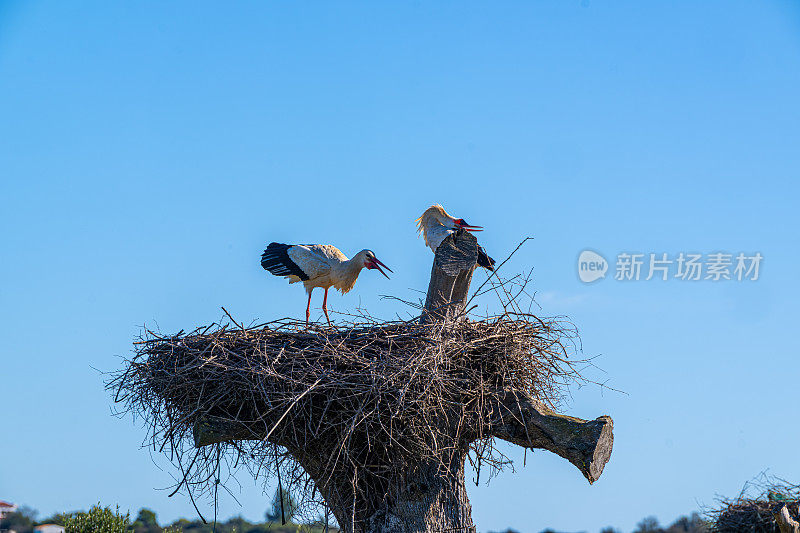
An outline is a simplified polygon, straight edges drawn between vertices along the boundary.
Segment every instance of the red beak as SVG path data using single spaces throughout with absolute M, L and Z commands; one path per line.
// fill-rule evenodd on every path
M 388 279 L 390 279 L 388 275 L 379 267 L 383 266 L 388 271 L 393 273 L 393 271 L 387 266 L 375 257 L 373 257 L 370 262 L 368 268 L 372 269 L 376 269 Z
M 459 219 L 459 220 L 455 222 L 462 228 L 470 232 L 476 232 L 484 230 L 482 226 L 474 226 L 467 223 L 462 219 Z

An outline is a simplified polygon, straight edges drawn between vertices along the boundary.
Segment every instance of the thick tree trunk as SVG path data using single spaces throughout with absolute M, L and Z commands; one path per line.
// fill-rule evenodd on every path
M 378 494 L 374 491 L 361 491 L 359 485 L 374 483 L 374 480 L 364 479 L 356 481 L 357 500 L 352 497 L 354 487 L 351 480 L 337 479 L 326 482 L 323 476 L 318 475 L 319 470 L 314 459 L 306 456 L 300 462 L 315 481 L 342 530 L 348 533 L 417 533 L 470 532 L 475 530 L 471 517 L 471 506 L 466 492 L 464 463 L 467 450 L 459 450 L 444 458 L 444 464 L 433 460 L 409 466 L 402 476 L 394 477 L 385 482 L 385 490 Z

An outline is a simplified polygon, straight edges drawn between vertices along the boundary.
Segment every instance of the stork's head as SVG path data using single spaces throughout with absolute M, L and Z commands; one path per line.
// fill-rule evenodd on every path
M 363 262 L 363 267 L 369 269 L 376 269 L 382 274 L 389 279 L 388 275 L 380 268 L 382 267 L 389 271 L 393 273 L 391 269 L 379 260 L 371 250 L 365 249 L 358 253 Z
M 462 218 L 456 218 L 448 214 L 441 205 L 436 204 L 428 208 L 417 221 L 419 232 L 424 231 L 428 224 L 434 220 L 437 221 L 446 228 L 455 229 L 462 228 L 468 231 L 482 231 L 482 227 L 470 225 Z

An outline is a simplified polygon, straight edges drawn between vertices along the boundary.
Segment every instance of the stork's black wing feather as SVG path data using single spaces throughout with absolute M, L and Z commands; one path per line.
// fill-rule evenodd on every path
M 269 244 L 267 248 L 263 253 L 261 257 L 261 265 L 264 269 L 277 276 L 287 276 L 292 275 L 297 276 L 300 280 L 305 281 L 310 278 L 289 256 L 287 252 L 291 245 L 273 242 Z
M 494 270 L 495 260 L 490 257 L 481 246 L 478 246 L 478 255 L 477 264 L 480 266 L 492 271 Z

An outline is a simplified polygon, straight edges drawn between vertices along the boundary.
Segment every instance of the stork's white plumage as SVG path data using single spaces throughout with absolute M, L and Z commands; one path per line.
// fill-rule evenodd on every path
M 290 245 L 272 242 L 261 256 L 261 266 L 275 275 L 287 278 L 290 284 L 302 281 L 308 294 L 308 302 L 306 312 L 306 325 L 309 321 L 311 296 L 313 289 L 319 287 L 324 288 L 325 292 L 322 308 L 327 319 L 330 324 L 327 308 L 327 295 L 330 287 L 334 287 L 344 294 L 352 289 L 362 269 L 376 269 L 388 279 L 388 275 L 382 270 L 381 266 L 392 272 L 387 266 L 377 259 L 371 250 L 362 250 L 351 259 L 347 258 L 340 250 L 331 245 Z
M 447 213 L 441 205 L 436 204 L 431 206 L 416 220 L 418 232 L 422 234 L 426 245 L 435 253 L 438 248 L 448 235 L 461 228 L 471 232 L 482 231 L 482 226 L 473 226 L 469 224 L 463 219 L 453 217 Z M 493 271 L 495 261 L 487 255 L 483 248 L 478 246 L 478 265 Z

